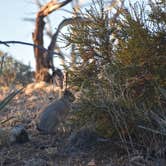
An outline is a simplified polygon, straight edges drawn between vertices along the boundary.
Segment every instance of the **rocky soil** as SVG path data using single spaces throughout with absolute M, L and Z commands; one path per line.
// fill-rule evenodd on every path
M 130 156 L 130 161 L 127 154 L 116 141 L 110 140 L 99 139 L 97 135 L 92 131 L 88 129 L 82 129 L 79 131 L 74 131 L 70 124 L 66 122 L 58 128 L 56 133 L 51 135 L 45 135 L 40 133 L 36 128 L 36 123 L 37 117 L 39 113 L 42 108 L 53 100 L 57 99 L 61 93 L 59 89 L 51 86 L 44 83 L 40 83 L 36 84 L 31 84 L 27 86 L 21 94 L 17 95 L 7 107 L 1 112 L 0 116 L 1 128 L 8 130 L 15 126 L 19 124 L 24 125 L 29 136 L 30 141 L 23 143 L 5 144 L 1 144 L 0 149 L 0 166 L 5 166 L 71 166 L 129 166 L 129 161 L 131 165 L 135 166 L 146 165 L 146 166 L 155 165 L 155 161 L 148 161 L 144 159 L 144 157 L 136 153 Z M 5 94 L 0 93 L 1 97 L 3 98 Z M 165 162 L 164 160 L 159 162 Z

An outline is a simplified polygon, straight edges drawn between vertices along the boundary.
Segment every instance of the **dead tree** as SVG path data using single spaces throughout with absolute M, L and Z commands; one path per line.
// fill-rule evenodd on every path
M 36 47 L 34 47 L 34 51 L 36 63 L 36 73 L 35 75 L 36 81 L 41 81 L 50 82 L 52 78 L 51 77 L 49 73 L 49 68 L 50 70 L 51 68 L 54 73 L 55 69 L 53 62 L 53 56 L 52 52 L 54 51 L 56 42 L 53 37 L 48 47 L 48 51 L 45 51 Z M 73 0 L 66 0 L 62 2 L 57 2 L 56 0 L 52 0 L 43 6 L 37 14 L 36 19 L 35 31 L 34 32 L 32 35 L 35 46 L 36 45 L 43 47 L 44 43 L 43 35 L 44 31 L 45 24 L 44 19 L 46 17 L 51 13 L 60 8 L 66 5 L 72 1 Z

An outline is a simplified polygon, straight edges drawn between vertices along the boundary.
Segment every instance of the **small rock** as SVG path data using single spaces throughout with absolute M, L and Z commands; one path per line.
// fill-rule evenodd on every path
M 9 133 L 9 139 L 10 143 L 24 143 L 28 141 L 29 141 L 29 137 L 27 132 L 24 126 L 22 125 L 18 125 L 14 127 L 14 129 L 13 127 Z
M 23 125 L 18 125 L 16 126 L 11 129 L 3 128 L 4 129 L 0 128 L 0 145 L 11 145 L 13 143 L 24 143 L 28 141 L 29 141 L 29 137 L 27 132 L 26 131 L 26 130 Z

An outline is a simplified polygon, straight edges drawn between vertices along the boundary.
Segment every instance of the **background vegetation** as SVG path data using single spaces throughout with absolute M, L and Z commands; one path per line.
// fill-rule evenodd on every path
M 33 81 L 33 73 L 31 69 L 30 65 L 26 65 L 16 60 L 11 56 L 1 51 L 0 54 L 0 85 L 1 87 L 5 86 L 8 87 L 14 85 L 25 85 Z

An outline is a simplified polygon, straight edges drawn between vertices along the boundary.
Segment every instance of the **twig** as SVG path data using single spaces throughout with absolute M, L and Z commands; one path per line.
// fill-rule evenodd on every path
M 1 125 L 5 123 L 14 118 L 16 117 L 12 116 L 8 118 L 0 123 Z
M 44 51 L 49 52 L 53 54 L 59 55 L 59 53 L 58 52 L 50 51 L 50 50 L 38 45 L 26 42 L 18 41 L 0 41 L 0 44 L 3 44 L 7 46 L 8 47 L 10 47 L 9 44 L 20 44 L 27 45 L 31 46 L 36 47 Z
M 10 47 L 6 42 L 0 41 L 0 44 L 4 44 L 5 46 Z

